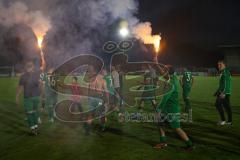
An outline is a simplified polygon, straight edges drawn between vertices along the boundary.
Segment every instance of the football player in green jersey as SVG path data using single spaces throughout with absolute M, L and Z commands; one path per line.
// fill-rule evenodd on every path
M 225 62 L 222 60 L 221 59 L 218 63 L 218 67 L 220 72 L 220 75 L 219 86 L 215 94 L 216 98 L 217 96 L 215 105 L 219 113 L 221 119 L 218 124 L 221 125 L 226 125 L 224 124 L 231 125 L 232 125 L 232 112 L 230 102 L 231 89 L 232 85 L 231 78 L 231 74 L 227 68 Z M 228 117 L 228 119 L 226 123 L 224 112 L 224 108 L 227 113 Z
M 167 146 L 166 139 L 165 131 L 164 128 L 163 123 L 168 123 L 176 132 L 180 137 L 186 144 L 186 148 L 185 146 L 186 151 L 190 151 L 194 148 L 192 142 L 189 138 L 187 134 L 181 129 L 180 124 L 180 116 L 179 97 L 179 82 L 177 76 L 176 76 L 173 68 L 169 66 L 169 75 L 165 78 L 171 82 L 169 82 L 172 86 L 172 88 L 170 92 L 163 96 L 161 103 L 157 106 L 156 110 L 158 114 L 158 122 L 160 126 L 159 130 L 160 134 L 160 143 L 154 146 L 154 148 L 159 149 L 161 149 Z
M 183 75 L 180 80 L 183 91 L 182 94 L 185 105 L 185 112 L 188 113 L 188 121 L 191 122 L 192 122 L 192 108 L 190 104 L 190 94 L 191 90 L 194 80 L 192 73 L 186 69 L 183 74 Z
M 52 75 L 53 71 L 53 68 L 50 68 L 48 72 L 44 73 L 41 74 L 41 80 L 43 81 L 44 85 L 44 101 L 49 117 L 49 121 L 53 123 L 54 121 L 54 108 L 57 103 L 57 92 L 52 89 L 55 87 L 56 81 L 55 77 Z

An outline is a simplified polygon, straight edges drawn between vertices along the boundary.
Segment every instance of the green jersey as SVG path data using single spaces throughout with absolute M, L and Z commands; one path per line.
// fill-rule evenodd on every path
M 170 83 L 172 86 L 172 88 L 170 92 L 163 96 L 163 98 L 159 106 L 157 107 L 157 111 L 160 112 L 160 111 L 164 113 L 178 113 L 180 112 L 179 101 L 179 83 L 178 79 L 176 75 L 172 75 L 171 77 L 170 75 Z
M 114 95 L 114 88 L 112 78 L 110 75 L 106 75 L 105 77 L 104 75 L 104 80 L 106 81 L 107 87 L 108 90 L 111 95 Z
M 182 86 L 185 87 L 190 88 L 192 86 L 192 82 L 193 78 L 192 73 L 188 71 L 186 71 L 183 73 L 182 82 Z
M 48 73 L 44 73 L 41 75 L 41 79 L 44 83 L 45 81 L 45 89 L 44 87 L 45 95 L 46 103 L 49 104 L 55 104 L 57 100 L 56 101 L 57 97 L 57 93 L 58 92 L 54 91 L 56 84 L 55 86 L 55 81 L 56 81 L 53 76 L 50 76 L 46 74 Z
M 231 79 L 231 75 L 230 71 L 226 68 L 225 69 L 221 71 L 220 77 L 219 84 L 218 92 L 224 93 L 225 94 L 229 94 L 230 96 L 231 92 L 231 86 L 232 88 Z

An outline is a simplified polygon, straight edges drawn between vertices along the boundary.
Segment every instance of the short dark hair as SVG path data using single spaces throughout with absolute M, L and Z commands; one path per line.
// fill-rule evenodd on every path
M 218 63 L 221 63 L 226 64 L 226 61 L 224 59 L 220 59 L 219 58 Z

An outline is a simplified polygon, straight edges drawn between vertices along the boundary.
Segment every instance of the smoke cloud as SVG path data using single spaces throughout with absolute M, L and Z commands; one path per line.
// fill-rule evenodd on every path
M 152 29 L 150 23 L 141 23 L 136 16 L 138 12 L 138 0 L 62 0 L 22 0 L 7 5 L 0 2 L 0 23 L 8 27 L 20 23 L 25 24 L 31 27 L 37 36 L 45 35 L 43 43 L 43 50 L 48 64 L 55 67 L 61 64 L 71 57 L 81 54 L 95 54 L 101 56 L 103 55 L 102 47 L 105 42 L 114 39 L 118 33 L 118 28 L 116 27 L 119 22 L 123 20 L 128 22 L 128 26 L 133 33 L 132 35 L 136 38 L 148 44 L 153 42 L 156 38 L 151 36 Z
M 156 51 L 158 51 L 160 46 L 158 45 L 160 45 L 160 41 L 161 39 L 160 35 L 152 35 L 152 29 L 151 24 L 150 22 L 146 22 L 144 23 L 140 23 L 135 26 L 134 26 L 133 30 L 133 34 L 137 37 L 135 38 L 142 40 L 144 44 L 153 44 L 155 47 Z
M 133 31 L 132 31 L 134 35 L 135 35 L 137 39 L 140 39 L 147 44 L 149 44 L 153 43 L 153 42 L 155 38 L 156 37 L 152 36 L 152 32 L 151 23 L 147 22 L 143 23 L 141 23 L 136 25 L 135 27 L 134 25 Z
M 42 12 L 40 11 L 31 11 L 27 6 L 27 5 L 21 2 L 17 2 L 11 3 L 7 6 L 0 2 L 0 23 L 5 26 L 10 27 L 17 24 L 25 24 L 32 28 L 35 34 L 38 35 L 42 36 L 46 34 L 47 31 L 51 28 L 51 24 L 49 18 L 44 16 Z

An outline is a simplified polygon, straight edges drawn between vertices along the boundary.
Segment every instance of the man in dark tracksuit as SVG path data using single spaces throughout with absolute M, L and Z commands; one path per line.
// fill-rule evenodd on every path
M 217 92 L 216 90 L 215 96 L 217 96 L 215 104 L 220 116 L 220 120 L 221 119 L 218 124 L 221 125 L 226 125 L 224 124 L 231 125 L 232 125 L 232 112 L 230 104 L 231 86 L 231 75 L 228 69 L 227 69 L 225 64 L 224 61 L 219 61 L 218 63 L 218 67 L 221 73 L 220 76 L 219 86 Z M 227 123 L 226 121 L 224 113 L 224 108 L 227 113 L 228 117 Z

